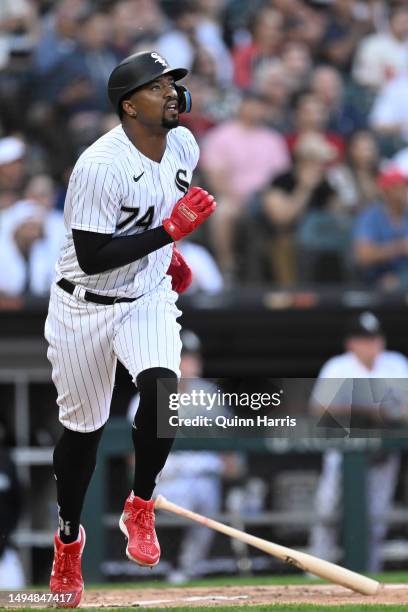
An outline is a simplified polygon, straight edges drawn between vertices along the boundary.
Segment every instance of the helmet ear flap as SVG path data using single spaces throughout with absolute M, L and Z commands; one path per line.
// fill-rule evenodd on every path
M 192 106 L 192 99 L 190 91 L 185 87 L 181 85 L 175 85 L 176 90 L 178 95 L 179 109 L 179 113 L 190 113 Z

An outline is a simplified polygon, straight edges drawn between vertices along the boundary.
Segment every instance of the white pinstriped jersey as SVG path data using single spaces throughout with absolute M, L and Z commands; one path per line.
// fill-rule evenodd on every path
M 198 145 L 190 131 L 182 126 L 169 130 L 165 152 L 160 163 L 155 162 L 145 156 L 133 145 L 120 124 L 100 138 L 80 156 L 72 172 L 65 201 L 64 218 L 67 233 L 60 257 L 56 265 L 57 279 L 63 277 L 94 292 L 109 296 L 136 297 L 145 294 L 158 286 L 166 274 L 172 255 L 172 245 L 166 246 L 137 261 L 110 271 L 93 275 L 86 275 L 79 266 L 72 237 L 72 229 L 124 236 L 135 234 L 160 226 L 164 218 L 169 216 L 176 202 L 186 193 L 199 157 Z

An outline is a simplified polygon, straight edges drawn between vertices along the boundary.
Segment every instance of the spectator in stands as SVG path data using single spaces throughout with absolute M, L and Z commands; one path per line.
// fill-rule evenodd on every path
M 201 15 L 197 31 L 197 37 L 199 44 L 211 54 L 216 66 L 216 76 L 218 84 L 222 87 L 231 83 L 233 75 L 233 64 L 231 54 L 224 41 L 222 27 L 222 13 L 225 4 L 224 0 L 197 0 Z
M 408 378 L 408 361 L 402 354 L 385 350 L 385 338 L 378 319 L 370 312 L 364 312 L 351 319 L 345 335 L 345 353 L 330 359 L 323 365 L 313 391 L 311 402 L 312 413 L 319 417 L 321 426 L 336 427 L 353 433 L 353 427 L 380 429 L 400 422 L 406 400 L 393 379 Z M 399 453 L 382 451 L 368 455 L 369 464 L 367 488 L 367 510 L 370 517 L 369 532 L 368 566 L 366 571 L 379 572 L 382 568 L 381 545 L 387 530 L 387 514 L 390 510 L 397 483 L 400 459 Z M 322 471 L 316 494 L 315 505 L 316 521 L 310 533 L 310 552 L 317 557 L 338 562 L 337 536 L 339 529 L 333 521 L 341 502 L 341 485 L 342 455 L 337 449 L 324 452 Z M 367 379 L 379 379 L 376 385 Z M 392 395 L 392 403 L 383 399 Z
M 11 457 L 10 452 L 6 445 L 6 433 L 5 426 L 0 421 L 0 523 L 1 527 L 0 548 L 0 589 L 5 590 L 10 589 L 22 589 L 25 585 L 25 580 L 23 568 L 17 552 L 11 543 L 11 537 L 17 525 L 20 516 L 21 508 L 21 496 L 20 485 L 17 476 L 16 469 Z
M 37 79 L 41 74 L 47 74 L 57 66 L 59 65 L 60 61 L 73 51 L 76 45 L 77 38 L 78 22 L 84 10 L 82 0 L 61 0 L 55 7 L 55 11 L 43 20 L 43 26 L 41 34 L 35 49 L 33 60 L 33 69 Z
M 191 66 L 190 84 L 193 96 L 193 113 L 183 115 L 182 121 L 202 143 L 202 169 L 210 183 L 218 180 L 220 207 L 223 235 L 219 246 L 219 227 L 214 228 L 214 252 L 224 274 L 233 279 L 238 249 L 233 248 L 235 222 L 240 219 L 247 202 L 277 174 L 289 167 L 288 156 L 284 169 L 280 133 L 285 135 L 291 153 L 300 135 L 318 131 L 339 151 L 337 161 L 343 161 L 346 141 L 368 121 L 378 140 L 381 156 L 390 158 L 408 143 L 408 112 L 404 103 L 408 95 L 408 73 L 399 74 L 405 43 L 408 12 L 404 2 L 393 3 L 391 9 L 385 1 L 333 0 L 322 7 L 320 1 L 290 0 L 174 0 L 102 0 L 95 3 L 88 0 L 3 0 L 0 11 L 0 66 L 5 40 L 8 49 L 0 75 L 0 136 L 17 133 L 29 152 L 29 165 L 25 160 L 25 151 L 19 160 L 8 160 L 0 137 L 0 210 L 20 200 L 28 174 L 48 173 L 58 180 L 62 193 L 76 156 L 102 133 L 104 118 L 111 111 L 106 95 L 106 80 L 112 65 L 129 52 L 153 47 L 158 42 L 164 55 L 171 63 Z M 205 136 L 224 133 L 239 105 L 239 92 L 248 88 L 255 88 L 266 101 L 261 122 L 277 131 L 271 155 L 258 155 L 261 129 L 250 131 L 249 148 L 241 131 L 237 147 L 231 138 L 227 153 L 216 155 L 220 168 L 207 169 Z M 364 170 L 364 150 L 368 154 L 374 145 L 368 134 L 351 140 L 350 151 L 357 150 L 355 168 L 350 156 L 351 172 L 338 164 L 330 169 L 330 181 L 351 212 L 375 196 L 371 167 Z M 390 57 L 399 76 L 381 89 L 372 108 L 373 89 L 360 84 L 360 76 L 377 77 L 380 70 L 390 76 L 388 51 L 381 52 L 381 66 L 373 57 L 379 49 L 399 49 Z M 247 150 L 255 154 L 256 163 L 244 161 L 233 174 L 224 168 L 232 158 L 245 155 Z M 353 70 L 358 82 L 352 80 L 350 70 L 357 49 Z M 376 29 L 381 33 L 360 39 Z M 246 181 L 250 172 L 256 180 Z M 226 174 L 225 184 L 218 178 Z
M 12 133 L 18 133 L 22 131 L 24 119 L 30 100 L 29 82 L 31 81 L 31 57 L 38 33 L 37 6 L 30 0 L 1 0 L 0 5 L 0 136 Z
M 334 0 L 331 4 L 326 27 L 323 37 L 321 51 L 323 58 L 339 70 L 345 75 L 349 72 L 354 54 L 359 43 L 362 37 L 370 31 L 372 27 L 370 9 L 362 3 L 357 0 Z
M 93 111 L 106 112 L 110 107 L 106 92 L 106 83 L 111 72 L 120 59 L 110 48 L 110 39 L 112 31 L 109 16 L 101 12 L 95 11 L 89 11 L 81 16 L 77 25 L 77 45 L 69 52 L 51 69 L 43 74 L 42 82 L 37 88 L 37 94 L 44 100 L 58 104 L 64 110 L 64 116 L 69 118 L 76 113 Z
M 35 176 L 28 184 L 24 195 L 26 199 L 15 203 L 3 212 L 0 234 L 0 292 L 9 295 L 20 295 L 28 293 L 35 295 L 47 295 L 54 275 L 54 268 L 65 232 L 62 213 L 53 209 L 55 201 L 55 190 L 51 179 L 47 176 Z
M 26 146 L 22 139 L 12 136 L 0 139 L 0 210 L 10 206 L 21 197 L 24 182 L 26 178 L 26 166 L 25 162 Z
M 398 4 L 390 8 L 389 26 L 387 30 L 368 35 L 361 40 L 357 48 L 352 73 L 354 80 L 361 85 L 377 90 L 381 88 L 389 81 L 407 71 L 408 67 L 408 6 L 404 4 Z
M 160 33 L 164 30 L 165 24 L 165 20 L 157 0 L 120 0 L 113 5 L 111 13 L 113 31 L 112 36 L 113 48 L 118 55 L 125 57 L 134 52 L 136 45 L 141 45 L 148 46 L 151 41 L 155 40 Z
M 327 129 L 329 133 L 335 133 L 345 138 L 350 136 L 355 131 L 366 127 L 366 118 L 364 114 L 359 111 L 358 107 L 349 103 L 346 99 L 341 75 L 338 70 L 330 66 L 326 65 L 316 67 L 312 75 L 311 84 L 311 90 L 323 103 L 328 113 L 328 118 Z
M 212 54 L 208 52 L 206 48 L 199 46 L 196 51 L 192 68 L 188 83 L 194 101 L 191 112 L 183 115 L 182 123 L 192 131 L 199 141 L 209 129 L 218 123 L 230 119 L 236 112 L 240 99 L 238 91 L 227 82 L 221 84 L 217 80 L 217 63 Z
M 272 59 L 280 53 L 283 40 L 283 18 L 281 13 L 269 7 L 265 7 L 254 15 L 253 20 L 250 26 L 251 40 L 247 43 L 237 45 L 233 51 L 234 69 L 234 80 L 237 86 L 241 88 L 246 89 L 253 86 L 254 71 L 261 63 Z
M 337 158 L 342 159 L 344 155 L 345 145 L 343 138 L 338 133 L 329 132 L 328 128 L 329 114 L 329 110 L 317 95 L 309 91 L 304 91 L 299 94 L 295 102 L 293 127 L 293 131 L 287 136 L 287 140 L 290 151 L 293 152 L 297 142 L 303 135 L 318 132 L 332 146 L 334 146 L 338 153 Z
M 254 81 L 254 86 L 265 98 L 267 105 L 267 116 L 266 121 L 269 126 L 281 132 L 286 132 L 290 123 L 290 105 L 291 83 L 282 61 L 276 59 L 261 65 L 256 71 Z
M 312 69 L 312 59 L 309 47 L 308 47 L 303 43 L 295 41 L 290 41 L 283 44 L 281 58 L 286 75 L 289 81 L 289 86 L 291 94 L 297 94 L 308 88 Z
M 338 220 L 334 211 L 337 203 L 336 192 L 329 181 L 328 166 L 336 158 L 336 150 L 318 133 L 303 134 L 296 144 L 294 155 L 295 160 L 293 169 L 276 177 L 252 207 L 252 221 L 248 225 L 254 234 L 245 241 L 248 249 L 245 258 L 250 268 L 246 275 L 252 280 L 261 280 L 256 271 L 266 269 L 266 280 L 271 280 L 280 285 L 292 285 L 301 280 L 307 271 L 300 276 L 299 271 L 297 251 L 297 238 L 302 243 L 303 249 L 312 240 L 316 250 L 323 249 L 322 241 L 329 240 L 339 250 L 343 235 L 342 216 Z M 315 231 L 311 226 L 311 218 L 306 216 L 310 213 L 315 215 L 320 212 L 320 222 L 322 213 L 330 215 L 323 232 L 317 227 Z M 331 270 L 331 279 L 335 278 L 334 270 Z M 312 232 L 313 238 L 305 238 Z M 306 218 L 309 225 L 306 231 Z
M 352 134 L 348 142 L 346 160 L 347 164 L 343 170 L 343 182 L 347 189 L 347 194 L 343 198 L 351 208 L 353 212 L 363 209 L 368 204 L 378 198 L 378 187 L 377 180 L 379 161 L 379 152 L 377 143 L 372 133 L 368 130 L 359 130 Z
M 252 22 L 254 15 L 264 8 L 265 4 L 264 0 L 252 0 L 250 3 L 242 0 L 228 0 L 225 4 L 223 14 L 224 35 L 229 47 L 233 48 L 237 45 L 247 43 L 251 35 L 248 29 Z
M 408 287 L 408 215 L 407 204 L 408 188 L 407 179 L 401 171 L 393 166 L 390 166 L 379 173 L 378 182 L 381 198 L 364 209 L 356 219 L 354 230 L 354 247 L 355 259 L 364 280 L 368 283 L 375 283 L 378 287 L 388 290 Z
M 408 95 L 408 72 L 401 74 L 385 84 L 380 90 L 374 102 L 370 115 L 370 122 L 371 126 L 375 131 L 384 141 L 383 147 L 386 154 L 394 154 L 408 142 L 408 109 L 405 101 Z
M 194 62 L 195 55 L 199 47 L 203 47 L 206 51 L 212 55 L 216 63 L 217 82 L 224 84 L 231 81 L 232 75 L 232 63 L 230 54 L 222 38 L 222 33 L 219 27 L 214 21 L 211 10 L 205 7 L 207 3 L 201 4 L 191 0 L 183 0 L 174 5 L 172 13 L 174 20 L 174 27 L 160 37 L 155 45 L 171 65 L 181 65 L 190 69 Z
M 285 22 L 285 38 L 293 42 L 300 43 L 305 46 L 313 52 L 318 49 L 323 33 L 325 23 L 324 12 L 311 2 L 306 3 L 302 0 L 270 0 L 269 4 L 271 5 L 283 15 Z
M 172 12 L 173 24 L 170 24 L 168 31 L 164 32 L 156 41 L 155 46 L 171 65 L 182 65 L 191 68 L 194 60 L 194 55 L 199 43 L 197 39 L 197 29 L 200 18 L 200 12 L 195 2 L 188 0 L 184 0 L 180 3 L 172 5 Z
M 0 4 L 0 70 L 6 67 L 10 57 L 13 53 L 17 54 L 23 52 L 31 51 L 36 41 L 38 23 L 35 5 L 27 0 L 3 0 Z
M 43 17 L 41 34 L 33 57 L 32 76 L 29 85 L 31 103 L 27 107 L 27 115 L 26 124 L 32 140 L 45 152 L 46 162 L 46 170 L 57 176 L 62 177 L 65 169 L 75 157 L 75 150 L 71 141 L 70 129 L 64 107 L 59 108 L 58 99 L 67 85 L 67 81 L 76 81 L 76 76 L 71 74 L 70 78 L 65 78 L 64 71 L 64 63 L 67 58 L 71 58 L 78 46 L 78 38 L 81 18 L 85 15 L 87 9 L 84 0 L 61 0 L 56 6 Z M 79 74 L 79 81 L 71 90 L 71 95 L 79 97 L 89 90 Z
M 213 248 L 222 271 L 230 276 L 234 274 L 234 241 L 236 220 L 242 215 L 250 197 L 257 191 L 261 189 L 275 176 L 289 168 L 290 162 L 286 145 L 283 139 L 278 133 L 264 125 L 267 114 L 267 108 L 263 97 L 253 91 L 247 91 L 243 98 L 236 118 L 220 124 L 208 133 L 202 144 L 201 151 L 201 166 L 211 190 L 215 194 L 219 205 L 217 222 L 212 225 Z

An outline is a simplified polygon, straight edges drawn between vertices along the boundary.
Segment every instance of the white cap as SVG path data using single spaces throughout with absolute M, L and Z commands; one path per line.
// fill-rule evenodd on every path
M 10 163 L 20 159 L 24 156 L 26 148 L 24 142 L 14 137 L 6 137 L 0 139 L 0 165 L 2 165 Z

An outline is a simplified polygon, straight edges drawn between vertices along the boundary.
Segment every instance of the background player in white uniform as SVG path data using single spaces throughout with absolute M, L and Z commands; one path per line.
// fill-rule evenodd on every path
M 371 312 L 364 312 L 351 322 L 346 338 L 346 353 L 329 359 L 322 368 L 313 392 L 313 408 L 315 413 L 320 414 L 327 410 L 335 420 L 346 427 L 353 427 L 354 416 L 363 426 L 381 429 L 389 421 L 402 419 L 406 393 L 391 379 L 408 378 L 408 362 L 405 356 L 396 352 L 386 351 L 383 334 L 378 319 Z M 387 523 L 385 517 L 391 506 L 397 483 L 400 462 L 398 453 L 369 454 L 369 467 L 367 487 L 367 501 L 370 520 L 369 530 L 368 571 L 379 572 L 382 565 L 381 544 L 386 532 Z M 336 450 L 330 450 L 323 455 L 323 466 L 315 501 L 317 520 L 311 531 L 310 542 L 312 555 L 337 562 L 337 529 L 332 517 L 339 511 L 341 496 L 342 454 Z M 390 396 L 392 391 L 392 403 L 380 400 Z
M 161 438 L 157 435 L 158 415 L 168 424 L 168 394 L 176 392 L 181 348 L 175 290 L 183 291 L 191 280 L 190 269 L 175 248 L 174 241 L 188 235 L 215 210 L 214 198 L 198 187 L 188 189 L 198 158 L 198 147 L 191 133 L 178 125 L 179 111 L 188 110 L 189 92 L 174 82 L 187 74 L 186 69 L 172 69 L 159 54 L 146 52 L 130 56 L 114 69 L 108 82 L 108 94 L 122 121 L 82 154 L 72 172 L 65 204 L 66 239 L 57 266 L 56 284 L 52 288 L 45 330 L 58 398 L 60 417 L 64 432 L 54 451 L 54 460 L 60 523 L 55 539 L 55 553 L 50 587 L 54 593 L 74 592 L 71 606 L 78 606 L 83 590 L 80 559 L 85 543 L 85 531 L 79 523 L 83 502 L 95 465 L 97 447 L 109 413 L 117 359 L 127 368 L 140 393 L 140 404 L 132 429 L 135 452 L 135 472 L 133 489 L 126 502 L 119 526 L 128 538 L 127 557 L 142 565 L 153 566 L 159 562 L 160 549 L 154 528 L 153 492 L 157 476 L 164 466 L 175 435 L 174 428 L 166 427 Z M 163 393 L 158 394 L 158 379 Z

